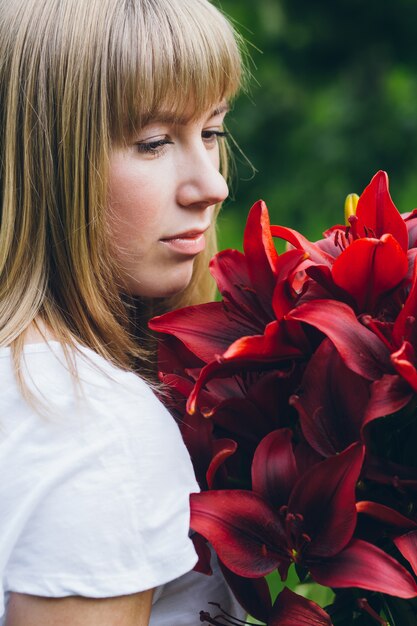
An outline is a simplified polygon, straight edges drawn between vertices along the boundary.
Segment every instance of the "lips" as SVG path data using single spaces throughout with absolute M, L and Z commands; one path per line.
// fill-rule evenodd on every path
M 181 239 L 194 239 L 204 234 L 207 229 L 207 228 L 203 229 L 197 229 L 191 230 L 173 235 L 168 237 L 161 238 L 161 241 L 166 242 Z
M 176 234 L 172 236 L 160 239 L 161 243 L 168 247 L 173 251 L 185 255 L 192 256 L 201 252 L 205 247 L 205 231 L 208 229 L 201 229 L 197 230 L 191 230 Z

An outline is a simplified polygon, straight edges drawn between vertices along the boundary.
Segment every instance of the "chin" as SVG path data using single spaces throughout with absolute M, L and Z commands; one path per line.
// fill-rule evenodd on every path
M 131 294 L 135 296 L 150 298 L 168 298 L 179 294 L 185 290 L 190 283 L 192 275 L 192 265 L 191 268 L 184 271 L 185 267 L 180 271 L 175 272 L 171 275 L 161 272 L 161 275 L 154 277 L 153 281 L 147 281 L 147 284 L 136 282 L 129 286 Z

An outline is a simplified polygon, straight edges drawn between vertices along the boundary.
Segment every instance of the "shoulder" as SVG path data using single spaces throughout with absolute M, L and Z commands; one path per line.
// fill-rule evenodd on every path
M 22 376 L 39 404 L 32 406 L 23 397 L 12 371 L 11 360 L 3 350 L 0 354 L 0 373 L 3 383 L 0 389 L 0 465 L 11 479 L 0 489 L 0 494 L 14 485 L 16 492 L 29 488 L 27 482 L 34 483 L 38 480 L 46 493 L 50 489 L 55 492 L 55 485 L 61 483 L 58 499 L 66 496 L 61 484 L 71 476 L 71 484 L 77 487 L 81 480 L 89 483 L 94 494 L 109 492 L 123 482 L 128 499 L 128 490 L 134 489 L 134 499 L 142 501 L 144 509 L 152 510 L 158 491 L 170 489 L 173 498 L 180 496 L 184 504 L 190 492 L 198 490 L 189 455 L 184 444 L 177 424 L 146 382 L 133 373 L 119 369 L 89 349 L 80 348 L 71 354 L 72 366 L 68 364 L 63 347 L 57 342 L 27 345 L 22 360 Z M 24 468 L 30 468 L 30 474 L 21 479 Z
M 169 458 L 174 456 L 188 465 L 188 455 L 183 444 L 177 424 L 147 383 L 137 375 L 118 368 L 90 349 L 79 346 L 67 354 L 59 342 L 52 341 L 47 343 L 26 345 L 21 361 L 21 375 L 37 404 L 32 406 L 24 399 L 14 376 L 11 359 L 6 350 L 0 350 L 0 375 L 5 383 L 0 390 L 0 423 L 3 427 L 3 434 L 16 429 L 18 422 L 25 422 L 27 436 L 49 447 L 56 441 L 61 445 L 89 447 L 93 445 L 96 450 L 99 441 L 109 449 L 134 455 L 139 460 L 170 450 Z M 168 459 L 162 465 L 167 465 Z
M 40 343 L 26 344 L 20 362 L 20 376 L 34 400 L 33 407 L 46 408 L 54 415 L 53 421 L 59 421 L 60 415 L 68 418 L 70 413 L 74 418 L 84 410 L 88 411 L 91 417 L 113 415 L 137 414 L 140 409 L 141 415 L 146 415 L 148 410 L 167 416 L 166 411 L 148 384 L 136 374 L 118 368 L 90 349 L 79 345 L 74 348 L 64 347 L 56 340 Z M 0 375 L 5 384 L 0 391 L 0 416 L 8 413 L 3 404 L 12 402 L 25 404 L 16 378 L 9 348 L 0 348 Z
M 26 346 L 21 372 L 49 411 L 44 417 L 24 401 L 10 373 L 12 367 L 6 353 L 0 352 L 0 374 L 9 378 L 0 393 L 0 469 L 3 479 L 0 485 L 0 511 L 9 511 L 7 516 L 0 515 L 0 534 L 8 536 L 13 521 L 13 538 L 9 543 L 9 565 L 4 573 L 8 590 L 48 596 L 77 595 L 100 597 L 141 591 L 171 580 L 192 568 L 195 562 L 195 554 L 188 536 L 189 512 L 189 493 L 198 490 L 189 457 L 175 422 L 146 383 L 134 374 L 118 369 L 91 351 L 83 348 L 73 354 L 76 382 L 59 344 Z
M 129 391 L 134 394 L 139 394 L 149 401 L 155 402 L 156 399 L 148 384 L 136 374 L 117 367 L 92 350 L 78 344 L 74 347 L 64 346 L 59 341 L 51 341 L 43 343 L 27 344 L 24 349 L 21 366 L 23 375 L 34 391 L 51 394 L 71 394 L 76 389 L 81 390 L 86 398 L 99 394 L 108 395 L 122 395 L 129 400 Z

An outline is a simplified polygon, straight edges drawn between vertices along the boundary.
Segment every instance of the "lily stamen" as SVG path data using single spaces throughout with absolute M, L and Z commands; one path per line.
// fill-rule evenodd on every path
M 288 546 L 288 554 L 293 562 L 300 562 L 303 553 L 307 545 L 311 543 L 312 539 L 308 534 L 303 532 L 304 516 L 298 513 L 294 514 L 290 513 L 285 514 L 287 507 L 281 507 L 280 513 L 285 515 L 285 530 Z
M 351 235 L 352 239 L 355 240 L 359 238 L 358 231 L 357 233 L 358 221 L 358 217 L 355 215 L 351 215 L 348 220 L 349 224 L 349 235 Z
M 240 619 L 233 616 L 228 613 L 222 608 L 220 604 L 213 602 L 207 603 L 216 606 L 222 613 L 211 618 L 211 614 L 205 611 L 200 611 L 200 622 L 205 622 L 214 626 L 249 626 L 249 622 Z M 222 621 L 218 621 L 220 618 Z
M 334 245 L 339 248 L 342 254 L 345 250 L 350 244 L 349 237 L 348 238 L 350 227 L 347 227 L 345 231 L 339 230 L 339 229 L 335 231 L 334 236 Z

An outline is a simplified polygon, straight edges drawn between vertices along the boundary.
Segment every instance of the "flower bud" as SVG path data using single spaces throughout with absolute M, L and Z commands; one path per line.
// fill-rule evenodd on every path
M 347 196 L 345 202 L 344 210 L 345 218 L 345 224 L 349 226 L 349 217 L 350 217 L 356 214 L 356 210 L 359 198 L 358 194 L 352 193 Z

